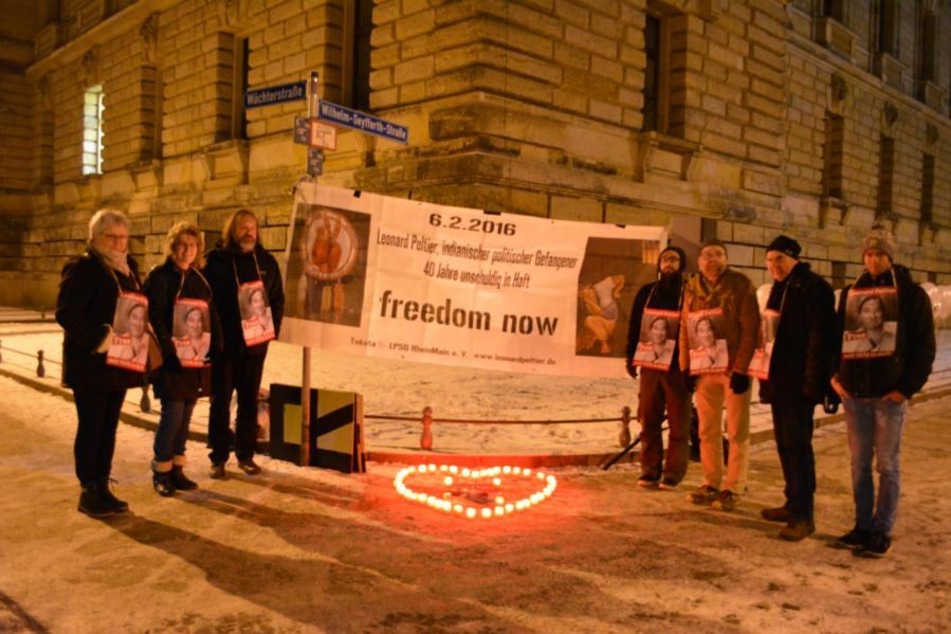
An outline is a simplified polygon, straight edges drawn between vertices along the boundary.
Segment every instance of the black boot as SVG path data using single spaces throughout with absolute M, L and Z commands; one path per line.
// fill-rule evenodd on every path
M 78 506 L 79 511 L 93 518 L 101 519 L 113 516 L 116 512 L 112 505 L 102 497 L 99 485 L 94 483 L 93 485 L 83 486 Z
M 110 505 L 115 512 L 120 513 L 128 511 L 129 507 L 128 503 L 117 498 L 112 492 L 110 488 L 110 480 L 106 479 L 98 483 L 99 491 L 100 496 L 106 503 Z
M 175 491 L 172 481 L 172 471 L 165 472 L 153 471 L 153 489 L 161 496 L 166 497 L 170 497 L 174 495 Z
M 171 476 L 171 484 L 174 489 L 180 491 L 188 491 L 198 489 L 198 484 L 190 479 L 184 474 L 182 465 L 176 465 L 172 467 Z

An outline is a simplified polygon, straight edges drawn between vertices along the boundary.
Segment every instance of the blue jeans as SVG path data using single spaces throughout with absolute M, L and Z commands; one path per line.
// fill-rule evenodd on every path
M 905 403 L 897 403 L 879 398 L 845 398 L 843 403 L 847 427 L 850 451 L 856 527 L 863 530 L 891 533 L 895 522 L 900 492 L 900 445 L 906 407 Z M 879 491 L 876 499 L 872 470 L 873 454 L 879 476 Z
M 154 458 L 156 463 L 164 463 L 171 462 L 176 457 L 184 457 L 191 418 L 197 400 L 171 400 L 162 398 L 161 403 L 161 411 L 159 423 L 154 442 Z

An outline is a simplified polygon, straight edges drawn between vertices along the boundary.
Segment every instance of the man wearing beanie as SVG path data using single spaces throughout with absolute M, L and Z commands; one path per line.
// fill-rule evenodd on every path
M 781 507 L 764 509 L 761 513 L 767 520 L 787 523 L 778 534 L 785 541 L 799 541 L 815 531 L 814 519 L 815 461 L 811 442 L 814 428 L 814 409 L 831 390 L 829 383 L 836 345 L 834 292 L 830 284 L 811 270 L 809 264 L 800 261 L 801 246 L 793 239 L 780 234 L 766 249 L 766 267 L 773 280 L 762 321 L 764 340 L 773 342 L 773 348 L 760 378 L 760 399 L 771 406 L 775 440 L 785 482 L 785 502 Z
M 658 280 L 641 288 L 636 295 L 632 304 L 626 352 L 627 371 L 632 378 L 637 378 L 637 366 L 641 367 L 638 416 L 641 426 L 641 475 L 637 483 L 644 488 L 674 489 L 685 476 L 689 458 L 690 393 L 677 361 L 677 342 L 683 286 L 683 276 L 686 260 L 684 252 L 678 247 L 667 247 L 660 253 L 658 261 Z M 665 409 L 667 413 L 669 436 L 665 461 L 661 431 Z
M 889 550 L 900 494 L 900 444 L 907 401 L 922 388 L 931 372 L 936 350 L 932 308 L 927 294 L 912 278 L 907 268 L 894 263 L 896 244 L 894 235 L 877 224 L 867 234 L 862 243 L 863 272 L 855 283 L 842 289 L 838 307 L 839 357 L 838 370 L 830 383 L 843 402 L 850 450 L 855 517 L 855 523 L 851 531 L 839 538 L 838 545 L 851 549 L 859 556 L 880 557 Z M 895 334 L 888 345 L 854 346 L 856 341 L 868 336 L 860 326 L 859 305 L 875 304 L 883 330 Z M 877 497 L 872 472 L 873 457 L 879 477 Z
M 688 497 L 695 504 L 710 504 L 715 508 L 728 511 L 734 508 L 741 493 L 745 490 L 748 472 L 750 412 L 750 379 L 747 374 L 757 341 L 760 319 L 753 285 L 748 277 L 728 267 L 726 245 L 715 239 L 702 245 L 698 262 L 700 274 L 692 278 L 685 287 L 680 330 L 680 366 L 696 383 L 695 402 L 698 414 L 703 484 Z M 722 435 L 724 404 L 729 448 L 728 463 L 724 469 Z M 714 340 L 718 348 L 726 347 L 727 355 L 710 356 L 709 351 L 714 349 Z

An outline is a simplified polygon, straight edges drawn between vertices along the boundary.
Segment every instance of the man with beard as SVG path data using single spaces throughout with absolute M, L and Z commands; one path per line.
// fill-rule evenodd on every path
M 778 534 L 785 541 L 800 541 L 815 531 L 813 512 L 816 482 L 814 453 L 811 444 L 814 427 L 814 409 L 831 390 L 827 389 L 835 346 L 835 314 L 833 289 L 822 277 L 811 271 L 810 265 L 799 260 L 801 247 L 794 239 L 781 235 L 766 248 L 766 268 L 774 280 L 765 309 L 779 314 L 778 320 L 763 320 L 763 324 L 776 324 L 774 337 L 763 336 L 774 341 L 768 368 L 768 377 L 760 379 L 760 399 L 771 407 L 776 445 L 785 481 L 785 504 L 779 507 L 763 509 L 760 514 L 767 520 L 787 523 Z
M 684 477 L 689 459 L 690 395 L 685 378 L 677 362 L 676 343 L 672 351 L 666 349 L 669 338 L 676 342 L 682 295 L 685 253 L 677 247 L 668 247 L 660 253 L 658 263 L 658 280 L 641 288 L 635 297 L 632 305 L 626 353 L 627 371 L 632 378 L 637 378 L 637 365 L 642 368 L 639 390 L 639 417 L 641 425 L 641 473 L 637 484 L 646 488 L 675 489 Z M 669 430 L 668 445 L 665 461 L 661 431 L 666 408 Z M 649 324 L 648 341 L 640 342 L 642 324 Z M 656 330 L 656 337 L 649 336 Z
M 695 401 L 698 414 L 703 484 L 687 497 L 694 504 L 708 504 L 717 509 L 730 511 L 734 509 L 740 494 L 745 490 L 748 471 L 750 432 L 750 379 L 747 374 L 757 341 L 760 320 L 753 285 L 748 277 L 728 267 L 727 249 L 723 243 L 716 239 L 706 241 L 701 248 L 698 261 L 700 274 L 691 278 L 685 286 L 680 333 L 680 365 L 691 374 L 690 380 L 696 382 Z M 691 365 L 689 324 L 698 324 L 700 320 L 715 317 L 718 322 L 718 338 L 725 339 L 728 354 L 725 365 L 709 370 Z M 724 405 L 729 446 L 728 464 L 724 467 L 722 435 Z
M 261 470 L 253 459 L 257 438 L 257 401 L 269 340 L 246 342 L 239 305 L 239 287 L 251 284 L 263 286 L 271 312 L 275 335 L 279 333 L 284 307 L 284 294 L 280 271 L 276 259 L 259 244 L 257 219 L 250 210 L 240 209 L 225 223 L 220 244 L 208 254 L 204 273 L 213 291 L 213 300 L 221 321 L 224 339 L 224 349 L 215 351 L 212 358 L 211 401 L 209 416 L 209 439 L 211 467 L 209 476 L 214 479 L 224 478 L 231 445 L 230 408 L 232 394 L 237 391 L 237 415 L 234 437 L 234 449 L 239 468 L 247 475 L 257 475 Z

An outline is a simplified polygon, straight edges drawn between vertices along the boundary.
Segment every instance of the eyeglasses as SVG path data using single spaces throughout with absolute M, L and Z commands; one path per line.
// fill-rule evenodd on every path
M 122 234 L 110 233 L 104 233 L 99 235 L 106 239 L 113 241 L 118 241 L 125 240 L 129 238 L 129 234 L 127 233 Z

